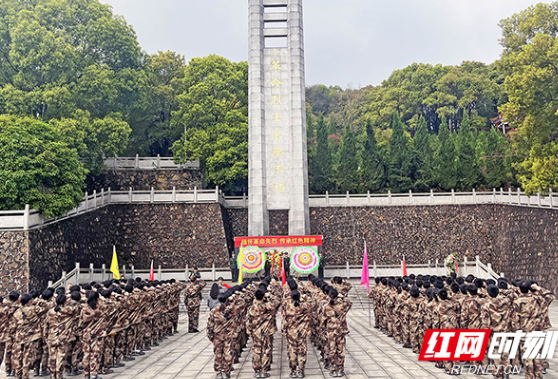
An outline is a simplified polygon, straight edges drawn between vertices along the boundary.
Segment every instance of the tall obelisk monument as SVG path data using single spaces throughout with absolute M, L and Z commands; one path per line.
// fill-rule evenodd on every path
M 308 172 L 306 130 L 305 74 L 302 0 L 249 0 L 249 183 L 249 236 L 269 236 L 269 210 L 289 210 L 289 234 L 293 236 L 309 235 Z

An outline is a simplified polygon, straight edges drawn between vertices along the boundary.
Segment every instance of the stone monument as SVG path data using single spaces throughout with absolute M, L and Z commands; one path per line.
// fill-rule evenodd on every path
M 269 232 L 269 210 L 288 210 L 289 222 L 289 235 L 294 236 L 309 235 L 308 172 L 306 130 L 305 72 L 304 53 L 302 0 L 249 0 L 249 203 L 249 236 L 267 236 Z

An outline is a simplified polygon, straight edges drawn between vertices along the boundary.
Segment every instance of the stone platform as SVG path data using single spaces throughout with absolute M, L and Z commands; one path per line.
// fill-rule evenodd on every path
M 348 379 L 387 378 L 401 379 L 406 378 L 432 379 L 437 378 L 451 378 L 435 367 L 433 362 L 418 362 L 418 356 L 409 349 L 404 349 L 392 339 L 370 326 L 368 306 L 365 290 L 358 283 L 354 283 L 350 295 L 353 305 L 348 317 L 350 332 L 347 338 L 346 373 Z M 180 333 L 163 341 L 159 347 L 147 352 L 145 356 L 139 357 L 122 369 L 116 369 L 114 374 L 103 376 L 104 379 L 211 379 L 215 377 L 213 370 L 213 348 L 205 333 L 208 313 L 204 300 L 200 314 L 200 334 L 187 334 L 187 316 L 181 313 Z M 279 332 L 275 335 L 274 359 L 270 378 L 289 379 L 289 371 L 286 343 Z M 319 351 L 309 342 L 308 346 L 307 379 L 321 379 L 330 378 L 328 370 L 324 370 L 319 358 Z M 253 378 L 251 347 L 250 341 L 241 358 L 239 364 L 235 364 L 231 379 L 248 379 Z M 550 368 L 544 379 L 558 379 L 558 355 L 550 363 Z M 558 302 L 551 306 L 551 318 L 553 325 L 558 326 Z M 478 378 L 491 378 L 492 376 L 464 375 L 458 377 L 467 379 Z M 2 367 L 0 379 L 7 378 Z M 510 378 L 522 378 L 524 375 Z

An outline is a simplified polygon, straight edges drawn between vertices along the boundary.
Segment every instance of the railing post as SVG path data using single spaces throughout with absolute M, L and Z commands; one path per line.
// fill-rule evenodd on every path
M 172 197 L 172 203 L 176 203 L 176 186 L 173 186 Z
M 495 205 L 496 201 L 496 190 L 497 189 L 493 188 L 493 201 L 492 201 Z
M 101 277 L 101 282 L 104 282 L 106 277 L 106 265 L 104 264 L 102 264 Z
M 476 190 L 473 188 L 473 203 L 476 204 L 477 204 Z
M 455 204 L 456 203 L 455 196 L 455 192 L 453 188 L 451 190 L 451 194 L 452 204 Z
M 463 275 L 460 276 L 467 276 L 468 274 L 468 268 L 467 263 L 468 265 L 467 258 L 465 255 L 464 260 L 464 270 Z M 458 275 L 459 277 L 459 274 Z
M 377 277 L 378 277 L 377 265 L 375 259 L 373 262 L 373 269 L 375 279 Z
M 65 290 L 67 283 L 66 285 L 67 281 L 67 275 L 66 271 L 63 271 L 62 274 L 62 279 L 63 287 Z
M 89 203 L 88 197 L 88 193 L 86 190 L 85 195 L 85 209 L 87 212 Z
M 521 190 L 519 187 L 517 190 L 517 195 L 518 205 L 521 205 Z
M 131 265 L 131 271 L 132 279 L 135 279 L 135 266 L 133 265 Z
M 409 204 L 412 205 L 413 203 L 413 197 L 412 190 L 409 190 Z
M 350 195 L 348 190 L 346 193 L 346 206 L 350 206 Z
M 150 203 L 154 203 L 154 187 L 151 187 L 150 196 Z
M 479 277 L 480 275 L 480 258 L 477 254 L 476 259 L 476 263 L 475 261 L 476 269 L 476 275 L 474 276 Z
M 509 203 L 511 206 L 512 202 L 512 191 L 510 186 L 508 190 L 509 196 Z
M 388 190 L 388 204 L 391 205 L 392 203 L 392 197 L 391 190 Z
M 90 283 L 93 282 L 94 270 L 94 266 L 92 262 L 89 267 L 89 281 Z
M 542 205 L 541 200 L 541 196 L 540 191 L 538 194 L 537 192 L 537 196 L 538 206 L 541 207 Z
M 195 186 L 194 189 L 194 203 L 197 203 L 197 186 Z
M 492 267 L 491 263 L 487 263 L 488 271 L 488 275 L 490 279 L 492 275 Z
M 531 196 L 528 196 L 528 204 L 526 205 L 531 206 Z
M 247 197 L 245 192 L 243 192 L 243 207 L 246 208 L 247 206 Z
M 218 204 L 219 200 L 219 186 L 216 186 L 215 191 L 215 200 Z
M 160 169 L 161 161 L 160 154 L 157 154 L 157 169 Z
M 76 279 L 76 284 L 79 285 L 80 283 L 80 272 L 81 268 L 80 267 L 80 263 L 78 262 L 77 261 L 75 265 L 76 273 L 75 275 Z
M 370 191 L 367 191 L 367 203 L 370 207 L 371 204 L 371 200 Z
M 552 189 L 549 189 L 549 196 L 550 208 L 553 208 L 553 193 Z
M 329 193 L 330 192 L 326 191 L 326 206 L 329 207 L 330 205 Z
M 190 265 L 186 264 L 185 269 L 185 281 L 188 282 L 189 280 L 188 273 L 189 275 L 189 266 Z
M 104 188 L 102 188 L 101 193 L 101 206 L 105 205 L 105 195 Z
M 108 190 L 108 204 L 111 204 L 112 202 L 112 196 L 111 187 L 109 187 Z
M 440 274 L 439 269 L 439 261 L 437 258 L 435 263 L 436 271 L 436 275 L 439 275 Z
M 135 168 L 137 169 L 141 168 L 139 166 L 139 156 L 140 155 L 136 154 L 135 161 Z
M 162 269 L 160 264 L 158 267 L 158 280 L 161 281 L 162 279 Z
M 132 203 L 133 201 L 133 194 L 132 187 L 130 187 L 129 190 L 129 203 Z
M 434 193 L 432 189 L 430 191 L 430 201 L 433 206 L 434 203 Z
M 122 268 L 122 275 L 120 276 L 126 277 L 126 265 L 123 265 Z
M 347 279 L 350 279 L 350 267 L 349 262 L 346 262 L 346 275 Z
M 30 205 L 28 204 L 26 204 L 24 210 L 23 224 L 23 228 L 25 231 L 29 230 L 29 223 L 30 209 Z
M 93 192 L 93 209 L 96 209 L 97 207 L 97 192 L 95 189 Z
M 216 270 L 214 262 L 212 265 L 212 281 L 216 281 Z

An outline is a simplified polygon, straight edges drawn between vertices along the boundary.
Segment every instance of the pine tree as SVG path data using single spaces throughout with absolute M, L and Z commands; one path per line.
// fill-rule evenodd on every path
M 362 153 L 362 158 L 361 169 L 359 170 L 360 178 L 360 192 L 364 193 L 368 191 L 373 192 L 379 192 L 385 187 L 385 165 L 384 161 L 379 153 L 374 129 L 370 120 L 367 120 L 366 125 L 366 139 L 364 145 L 364 149 Z
M 449 125 L 445 117 L 442 115 L 442 121 L 439 128 L 439 136 L 440 145 L 436 153 L 436 173 L 438 186 L 442 189 L 448 191 L 452 189 L 455 189 L 458 183 L 458 165 L 459 159 L 455 150 L 455 137 L 450 135 Z
M 458 175 L 459 179 L 457 187 L 461 190 L 470 191 L 478 185 L 479 175 L 479 169 L 476 162 L 475 151 L 475 136 L 471 131 L 471 126 L 466 111 L 465 111 L 459 132 L 456 138 L 456 149 L 459 159 Z
M 510 159 L 505 157 L 508 154 L 509 144 L 505 136 L 494 128 L 493 127 L 487 136 L 488 147 L 487 154 L 485 157 L 486 167 L 485 181 L 488 188 L 497 188 L 504 187 L 508 182 L 511 176 Z
M 414 139 L 413 163 L 414 181 L 414 186 L 417 191 L 426 192 L 431 189 L 435 182 L 433 164 L 433 151 L 431 145 L 431 139 L 425 119 L 420 115 Z
M 312 140 L 310 139 L 314 138 L 314 117 L 310 109 L 307 109 L 307 140 Z
M 388 178 L 389 186 L 391 190 L 397 193 L 406 192 L 412 188 L 411 171 L 411 156 L 408 145 L 408 137 L 404 134 L 403 125 L 397 113 L 394 113 L 391 123 L 392 135 L 389 141 L 389 155 Z
M 359 184 L 356 139 L 349 124 L 343 137 L 343 138 L 339 153 L 340 157 L 337 179 L 339 189 L 342 193 L 349 192 L 356 192 Z
M 317 127 L 317 141 L 316 150 L 311 163 L 311 173 L 312 181 L 310 184 L 310 188 L 313 193 L 320 194 L 325 194 L 326 191 L 331 191 L 332 187 L 332 159 L 328 141 L 328 126 L 325 121 L 323 115 L 320 115 Z

